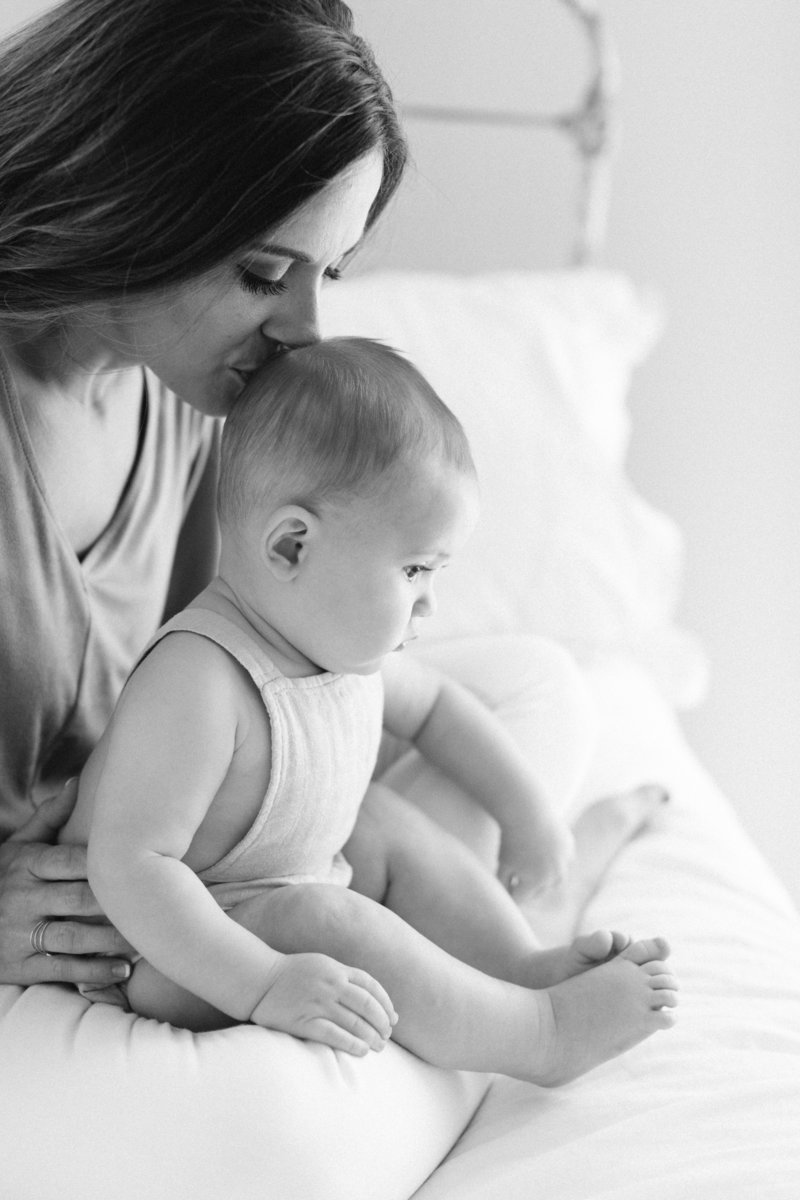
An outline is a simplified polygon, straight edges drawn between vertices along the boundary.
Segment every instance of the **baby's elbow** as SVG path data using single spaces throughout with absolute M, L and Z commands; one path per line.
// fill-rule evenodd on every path
M 128 852 L 100 834 L 90 834 L 87 847 L 87 877 L 91 890 L 104 912 L 108 913 L 109 908 L 113 907 L 114 897 L 123 887 L 130 869 L 130 860 Z

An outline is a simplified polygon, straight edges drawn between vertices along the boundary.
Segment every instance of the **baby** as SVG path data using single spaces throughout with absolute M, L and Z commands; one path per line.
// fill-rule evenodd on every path
M 442 831 L 408 839 L 407 830 L 427 818 L 372 780 L 382 728 L 409 744 L 486 808 L 500 826 L 502 868 L 530 884 L 559 875 L 570 853 L 570 834 L 546 801 L 522 753 L 493 714 L 465 690 L 401 651 L 434 609 L 434 578 L 468 537 L 479 513 L 473 461 L 461 426 L 416 369 L 388 347 L 362 339 L 340 338 L 284 353 L 253 378 L 225 424 L 219 496 L 222 547 L 219 576 L 157 635 L 124 689 L 113 719 L 82 774 L 78 802 L 64 840 L 88 842 L 89 879 L 101 906 L 140 954 L 124 990 L 94 996 L 195 1031 L 248 1021 L 356 1054 L 382 1048 L 390 1036 L 419 1056 L 440 1066 L 506 1074 L 545 1085 L 567 1081 L 672 1023 L 677 989 L 663 938 L 635 941 L 601 930 L 556 950 L 542 950 L 507 891 L 466 848 Z M 430 848 L 416 858 L 410 845 Z

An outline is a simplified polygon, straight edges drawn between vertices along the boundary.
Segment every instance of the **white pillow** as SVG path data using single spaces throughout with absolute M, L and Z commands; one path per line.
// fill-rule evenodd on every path
M 479 472 L 483 501 L 481 523 L 470 543 L 441 579 L 439 611 L 426 625 L 425 636 L 441 638 L 486 633 L 535 633 L 557 638 L 584 659 L 602 649 L 630 653 L 653 670 L 670 698 L 677 703 L 697 702 L 705 684 L 704 658 L 692 640 L 673 626 L 682 570 L 682 540 L 676 525 L 638 496 L 623 469 L 629 434 L 627 395 L 632 371 L 653 345 L 662 324 L 656 303 L 619 274 L 594 270 L 543 273 L 503 272 L 473 276 L 394 272 L 363 276 L 326 291 L 322 317 L 325 336 L 356 334 L 380 338 L 409 356 L 466 426 Z

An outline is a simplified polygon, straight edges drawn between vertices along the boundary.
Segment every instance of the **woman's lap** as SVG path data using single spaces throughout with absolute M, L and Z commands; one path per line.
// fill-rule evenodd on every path
M 469 1120 L 487 1087 L 484 1078 L 433 1069 L 395 1045 L 362 1060 L 251 1025 L 198 1036 L 103 1005 L 90 1005 L 73 990 L 52 984 L 26 989 L 0 987 L 0 1076 L 4 1090 L 2 1193 L 17 1200 L 91 1199 L 154 1200 L 242 1200 L 273 1195 L 289 1200 L 325 1195 L 326 1200 L 408 1197 L 447 1152 Z

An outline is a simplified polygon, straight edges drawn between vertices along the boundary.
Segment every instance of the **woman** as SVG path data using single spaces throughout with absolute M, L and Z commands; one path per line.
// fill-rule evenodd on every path
M 167 609 L 191 597 L 214 561 L 209 499 L 213 477 L 214 416 L 223 416 L 251 371 L 280 347 L 317 338 L 317 294 L 376 219 L 399 182 L 406 151 L 386 85 L 367 47 L 352 31 L 349 11 L 336 0 L 177 2 L 173 0 L 83 0 L 58 7 L 9 44 L 0 63 L 0 276 L 4 430 L 0 569 L 4 600 L 0 669 L 3 691 L 0 836 L 18 831 L 0 850 L 0 983 L 61 980 L 102 983 L 125 965 L 113 956 L 126 948 L 110 927 L 75 919 L 99 915 L 84 883 L 83 855 L 43 846 L 70 801 L 35 809 L 77 772 L 104 726 L 129 667 Z M 45 930 L 47 957 L 31 947 L 29 933 L 45 917 L 61 918 Z
M 376 220 L 401 180 L 406 151 L 387 86 L 341 0 L 66 0 L 7 44 L 0 57 L 0 595 L 0 984 L 110 983 L 128 972 L 125 943 L 103 918 L 85 882 L 84 852 L 52 844 L 73 803 L 69 785 L 104 727 L 128 670 L 160 621 L 204 585 L 215 559 L 212 513 L 216 428 L 253 370 L 283 347 L 317 339 L 317 296 Z M 17 1200 L 55 1196 L 338 1197 L 408 1196 L 438 1162 L 467 1121 L 485 1085 L 427 1067 L 395 1047 L 355 1069 L 295 1040 L 247 1026 L 199 1038 L 118 1011 L 102 1013 L 65 988 L 0 986 L 0 1070 L 4 1144 L 3 1189 Z M 613 845 L 591 821 L 584 831 L 599 849 L 594 874 L 639 817 L 613 822 Z M 302 1126 L 311 1096 L 315 1105 L 314 1137 Z M 411 764 L 408 788 L 424 797 L 425 787 Z

